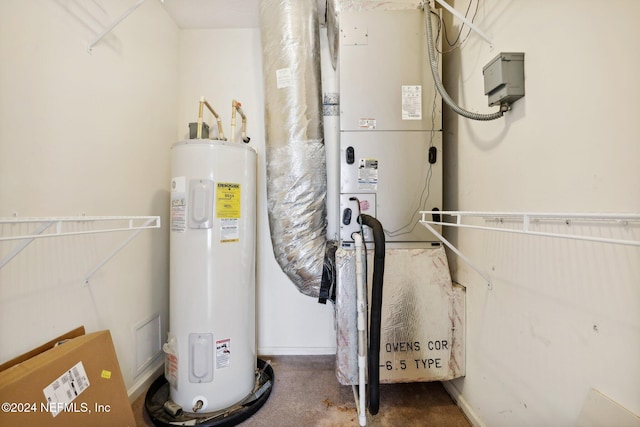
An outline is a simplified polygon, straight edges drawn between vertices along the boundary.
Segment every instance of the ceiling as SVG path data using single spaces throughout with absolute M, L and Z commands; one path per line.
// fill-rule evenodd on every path
M 180 29 L 214 29 L 237 28 L 259 28 L 259 0 L 163 0 L 164 7 Z M 326 0 L 317 0 L 318 6 L 318 16 L 323 24 L 326 7 Z
M 259 26 L 259 17 L 258 0 L 164 0 L 164 7 L 176 23 L 180 29 L 207 29 L 230 28 L 250 28 Z

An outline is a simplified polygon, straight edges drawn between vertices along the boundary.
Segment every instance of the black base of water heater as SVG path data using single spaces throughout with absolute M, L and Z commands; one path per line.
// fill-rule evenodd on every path
M 242 403 L 227 409 L 214 412 L 197 414 L 193 413 L 181 413 L 174 415 L 175 411 L 166 410 L 165 403 L 169 402 L 169 385 L 164 376 L 160 376 L 150 387 L 145 397 L 145 408 L 154 425 L 159 427 L 172 426 L 194 425 L 206 427 L 219 427 L 234 426 L 246 420 L 258 411 L 264 404 L 270 395 L 274 381 L 274 374 L 272 366 L 261 359 L 257 359 L 258 374 L 256 376 L 255 392 Z

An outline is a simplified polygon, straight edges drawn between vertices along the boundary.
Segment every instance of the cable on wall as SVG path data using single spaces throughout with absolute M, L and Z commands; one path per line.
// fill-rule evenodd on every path
M 453 111 L 462 116 L 473 120 L 484 121 L 491 121 L 502 117 L 505 112 L 509 110 L 509 104 L 501 104 L 500 108 L 497 112 L 488 114 L 483 114 L 471 112 L 458 106 L 448 94 L 441 81 L 438 71 L 438 64 L 435 58 L 434 43 L 429 5 L 424 2 L 423 7 L 425 17 L 428 52 L 430 66 L 436 87 L 443 100 Z

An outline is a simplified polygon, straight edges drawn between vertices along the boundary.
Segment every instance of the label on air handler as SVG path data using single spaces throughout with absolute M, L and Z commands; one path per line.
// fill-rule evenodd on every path
M 378 184 L 378 159 L 368 158 L 359 159 L 358 168 L 358 190 L 371 190 L 376 191 Z
M 422 120 L 422 100 L 421 85 L 402 85 L 402 120 Z

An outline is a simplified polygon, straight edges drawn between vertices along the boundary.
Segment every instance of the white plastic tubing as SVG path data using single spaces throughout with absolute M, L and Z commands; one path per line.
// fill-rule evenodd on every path
M 353 233 L 353 237 L 355 246 L 356 266 L 356 288 L 358 343 L 358 370 L 359 374 L 358 385 L 358 396 L 356 404 L 358 405 L 359 425 L 366 426 L 366 385 L 367 337 L 366 325 L 367 323 L 367 309 L 365 301 L 366 289 L 363 262 L 363 242 L 361 233 Z M 355 395 L 355 385 L 354 390 Z
M 326 164 L 323 140 L 323 126 L 320 67 L 319 28 L 317 17 L 317 0 L 259 0 L 265 96 L 265 119 L 268 215 L 275 258 L 283 270 L 303 294 L 318 297 L 322 276 L 326 242 Z

